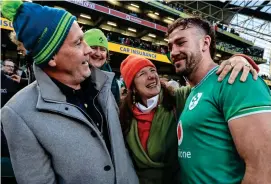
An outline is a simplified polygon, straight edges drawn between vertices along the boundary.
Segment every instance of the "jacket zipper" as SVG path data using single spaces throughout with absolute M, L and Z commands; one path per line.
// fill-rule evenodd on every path
M 99 110 L 98 109 L 95 105 L 95 100 L 98 95 L 99 95 L 100 91 L 99 91 L 93 99 L 93 105 L 100 115 L 101 117 L 102 122 L 101 123 L 101 132 L 103 136 L 103 125 L 104 121 L 103 123 L 103 117 Z M 98 129 L 100 128 L 98 127 L 97 127 Z M 94 123 L 95 123 L 95 122 L 94 121 Z
M 112 148 L 112 146 L 111 141 L 112 143 L 111 139 L 109 127 L 109 123 L 107 123 L 107 128 L 108 138 L 110 142 L 111 148 L 111 150 L 110 150 L 112 162 L 114 162 Z M 96 101 L 94 101 L 97 96 L 98 96 L 100 92 L 100 90 L 94 98 L 93 103 L 94 106 L 97 110 L 101 116 L 102 117 L 102 121 L 103 123 L 103 118 L 99 111 L 96 107 L 94 102 Z M 111 93 L 111 88 L 110 91 Z

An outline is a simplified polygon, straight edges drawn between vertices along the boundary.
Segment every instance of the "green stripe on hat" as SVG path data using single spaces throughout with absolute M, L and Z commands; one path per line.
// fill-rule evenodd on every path
M 57 26 L 53 34 L 50 39 L 44 47 L 37 55 L 33 57 L 36 64 L 40 64 L 48 61 L 48 60 L 56 50 L 58 46 L 62 43 L 63 43 L 63 38 L 67 35 L 67 31 L 70 27 L 71 21 L 73 21 L 73 17 L 70 13 L 66 12 L 62 17 Z

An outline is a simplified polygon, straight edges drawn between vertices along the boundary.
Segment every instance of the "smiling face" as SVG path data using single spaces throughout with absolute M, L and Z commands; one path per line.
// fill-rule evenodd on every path
M 52 68 L 48 72 L 53 77 L 58 80 L 63 81 L 67 84 L 75 84 L 73 85 L 79 84 L 83 81 L 90 76 L 91 72 L 88 64 L 89 58 L 90 48 L 83 39 L 83 33 L 77 22 L 74 22 L 70 30 L 66 39 L 58 52 L 54 57 L 49 63 Z
M 89 64 L 95 67 L 100 68 L 102 66 L 103 66 L 107 59 L 107 49 L 101 46 L 90 46 L 90 53 Z
M 169 45 L 170 55 L 173 63 L 175 67 L 176 73 L 181 74 L 185 76 L 189 76 L 196 68 L 203 57 L 202 50 L 202 35 L 198 29 L 199 28 L 193 27 L 195 26 L 184 29 L 181 25 L 172 32 L 172 33 L 169 34 Z
M 136 93 L 140 96 L 143 102 L 150 98 L 151 98 L 159 94 L 161 87 L 159 77 L 156 68 L 155 68 L 151 66 L 147 66 L 147 67 L 142 68 L 136 75 L 134 79 L 134 84 Z

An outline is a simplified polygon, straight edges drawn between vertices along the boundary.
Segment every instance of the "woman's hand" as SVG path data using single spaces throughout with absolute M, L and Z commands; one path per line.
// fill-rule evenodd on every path
M 232 71 L 228 81 L 229 84 L 232 84 L 235 80 L 240 71 L 243 70 L 243 72 L 241 76 L 240 81 L 245 82 L 248 76 L 249 72 L 251 72 L 253 76 L 254 80 L 257 80 L 258 76 L 257 72 L 249 63 L 244 57 L 240 56 L 234 56 L 230 58 L 229 59 L 222 62 L 217 72 L 215 73 L 219 75 L 218 80 L 218 81 L 222 81 L 229 72 Z

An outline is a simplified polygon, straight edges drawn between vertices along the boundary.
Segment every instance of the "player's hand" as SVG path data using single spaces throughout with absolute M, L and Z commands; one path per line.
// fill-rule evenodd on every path
M 20 83 L 21 79 L 21 77 L 15 74 L 14 73 L 11 77 L 11 79 L 17 82 L 18 83 Z
M 249 72 L 251 72 L 253 76 L 254 80 L 257 80 L 258 76 L 257 72 L 249 63 L 244 57 L 240 56 L 235 56 L 231 58 L 222 62 L 217 72 L 215 73 L 219 74 L 218 81 L 222 81 L 229 72 L 232 71 L 228 81 L 229 84 L 232 84 L 235 80 L 240 71 L 243 70 L 243 72 L 241 76 L 240 81 L 245 82 L 248 76 Z

